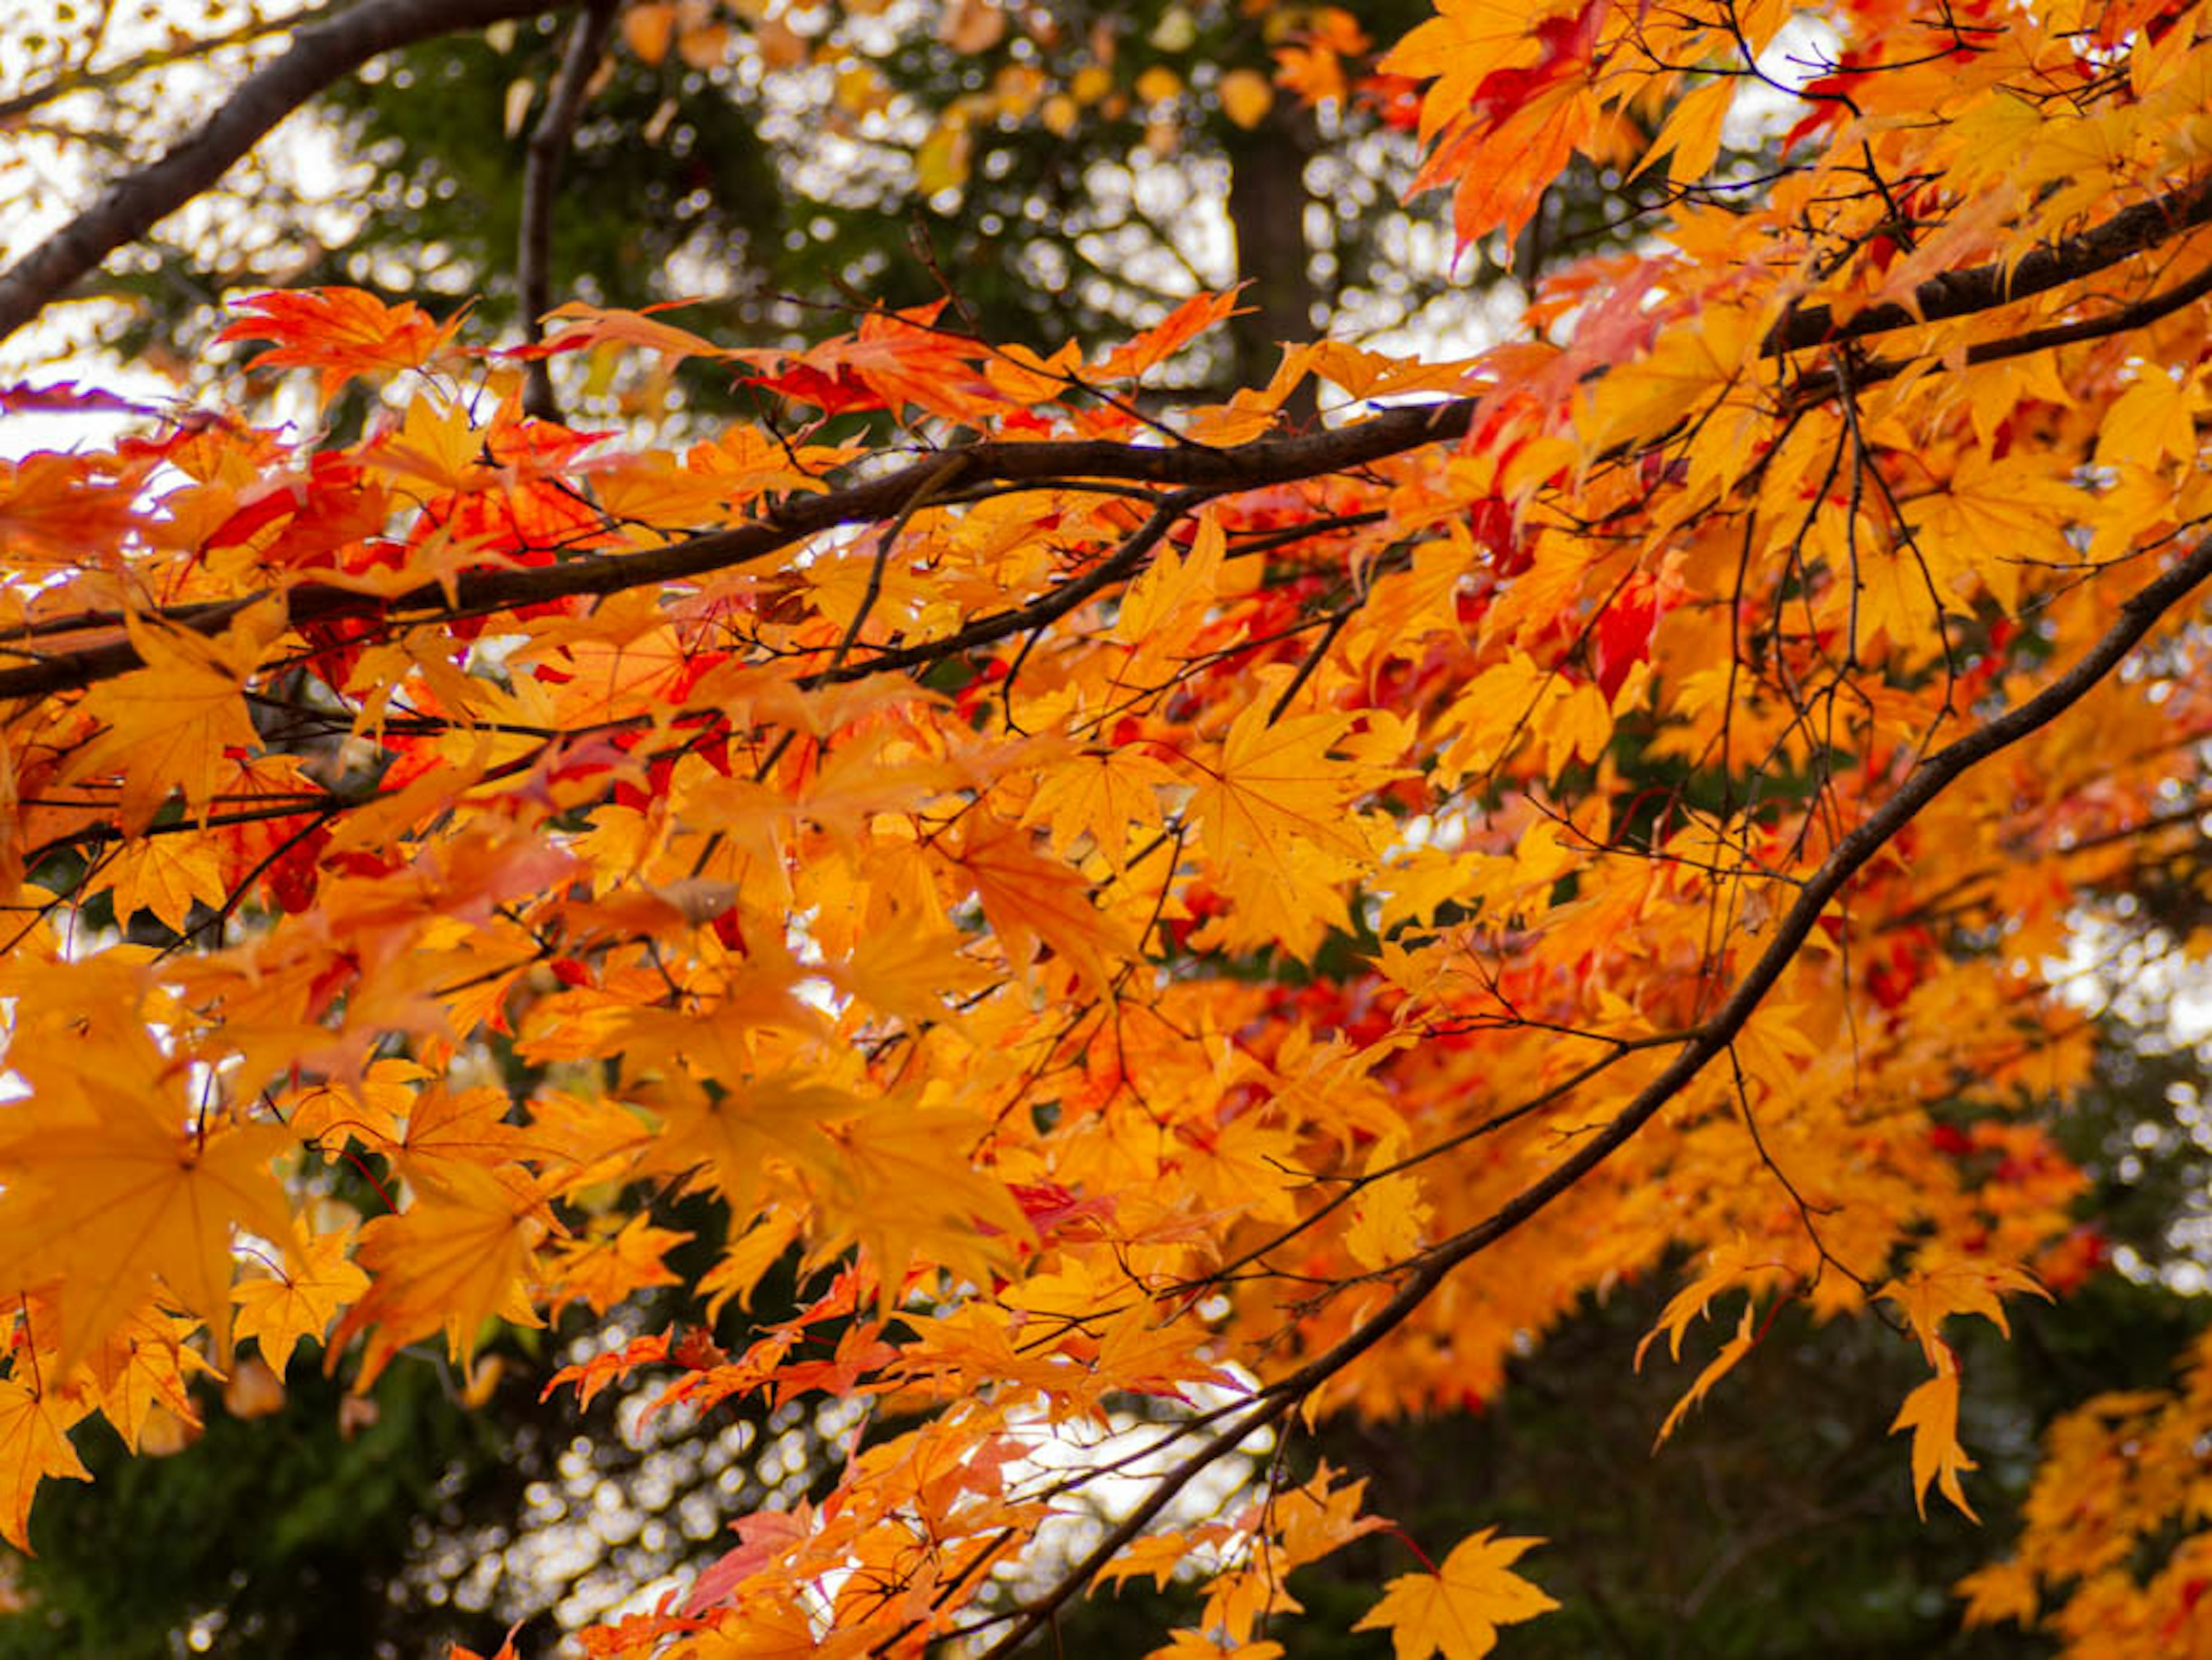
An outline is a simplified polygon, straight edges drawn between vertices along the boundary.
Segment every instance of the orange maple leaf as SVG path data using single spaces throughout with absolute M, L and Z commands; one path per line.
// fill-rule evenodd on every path
M 248 369 L 296 366 L 319 370 L 319 403 L 325 404 L 349 380 L 358 376 L 394 374 L 422 367 L 441 350 L 459 324 L 459 315 L 441 326 L 411 301 L 391 307 L 368 292 L 349 288 L 327 288 L 292 292 L 276 291 L 250 296 L 234 308 L 249 314 L 227 325 L 215 338 L 273 340 L 279 344 L 248 362 Z
M 551 1230 L 542 1198 L 521 1172 L 456 1164 L 402 1213 L 374 1219 L 363 1229 L 356 1260 L 374 1276 L 371 1287 L 332 1331 L 326 1350 L 326 1371 L 356 1332 L 370 1331 L 356 1389 L 365 1391 L 400 1347 L 442 1329 L 451 1359 L 466 1366 L 473 1355 L 481 1326 L 494 1317 L 526 1327 L 543 1324 L 527 1298 L 528 1284 L 534 1276 L 536 1249 Z
M 79 707 L 104 723 L 104 728 L 70 760 L 63 775 L 71 781 L 120 773 L 120 825 L 127 831 L 141 830 L 173 792 L 181 791 L 189 813 L 204 814 L 220 780 L 232 770 L 226 753 L 259 744 L 245 699 L 245 685 L 283 626 L 281 605 L 257 605 L 242 612 L 217 639 L 132 617 L 127 629 L 144 666 L 94 687 Z
M 59 1278 L 58 1331 L 37 1335 L 54 1345 L 65 1373 L 145 1302 L 158 1279 L 181 1305 L 207 1322 L 220 1365 L 229 1365 L 234 1225 L 271 1238 L 289 1236 L 291 1213 L 269 1166 L 293 1142 L 288 1132 L 270 1125 L 193 1131 L 181 1105 L 155 1083 L 143 1094 L 88 1072 L 81 1078 L 84 1098 L 97 1115 L 93 1122 L 49 1116 L 33 1101 L 10 1112 L 19 1127 L 0 1144 L 0 1283 L 18 1289 Z

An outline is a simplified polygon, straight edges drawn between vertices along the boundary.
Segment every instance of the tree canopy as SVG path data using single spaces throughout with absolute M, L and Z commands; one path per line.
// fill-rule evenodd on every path
M 536 41 L 507 91 L 520 323 L 371 269 L 307 288 L 241 285 L 174 403 L 39 375 L 0 390 L 0 412 L 106 417 L 112 436 L 0 461 L 0 1536 L 24 1547 L 42 1483 L 85 1477 L 88 1438 L 172 1449 L 201 1421 L 195 1378 L 335 1377 L 356 1402 L 430 1365 L 488 1400 L 510 1359 L 562 1411 L 626 1394 L 650 1420 L 710 1436 L 733 1413 L 835 1407 L 820 1490 L 764 1494 L 720 1554 L 580 1637 L 594 1656 L 1012 1654 L 1092 1593 L 1180 1588 L 1157 1655 L 1267 1660 L 1297 1627 L 1291 1574 L 1349 1547 L 1378 1567 L 1353 1628 L 1387 1633 L 1399 1660 L 1464 1660 L 1556 1608 L 1539 1541 L 1494 1518 L 1443 1538 L 1370 1511 L 1364 1473 L 1297 1452 L 1316 1437 L 1496 1399 L 1545 1335 L 1620 1289 L 1659 1286 L 1634 1364 L 1670 1374 L 1659 1439 L 1759 1372 L 1771 1335 L 1860 1321 L 1901 1490 L 1973 1517 L 1978 1360 L 2033 1303 L 2076 1292 L 2124 1232 L 2064 1113 L 2098 1077 L 2100 984 L 2169 992 L 2203 973 L 2212 489 L 2200 459 L 2212 302 L 2212 16 L 2156 0 L 1628 3 L 1447 0 L 1384 42 L 1339 8 L 1175 5 L 1072 33 L 1078 9 L 362 0 L 128 52 L 95 39 L 0 106 L 27 148 L 138 76 L 246 52 L 216 112 L 163 147 L 119 134 L 97 192 L 0 273 L 0 331 L 32 339 L 71 298 L 125 287 L 157 240 L 307 100 L 415 52 L 467 78 Z M 1522 264 L 1526 306 L 1497 343 L 1455 358 L 1309 331 L 1325 227 L 1304 220 L 1227 289 L 1052 267 L 1102 208 L 1038 158 L 1094 117 L 1134 177 L 1178 119 L 1212 131 L 1219 221 L 1240 239 L 1328 172 L 1273 165 L 1361 110 L 1418 143 L 1417 203 L 1446 203 L 1461 271 Z M 778 112 L 817 110 L 858 220 L 924 198 L 913 262 L 826 335 L 766 306 L 672 306 L 615 263 L 557 283 L 562 167 L 691 100 L 774 149 Z M 2172 1384 L 2098 1396 L 2049 1433 L 2015 1546 L 1960 1582 L 1968 1620 L 2033 1627 L 2083 1654 L 2171 1653 L 2212 1578 L 2202 1497 L 2212 1360 L 2201 1339 Z M 926 213 L 1024 214 L 1047 216 L 1006 268 L 936 252 Z M 2203 1101 L 2180 1076 L 2127 1132 L 2141 1149 L 2196 1160 Z M 556 1355 L 528 1337 L 581 1309 L 607 1341 Z M 702 76 L 662 110 L 641 88 L 673 61 Z M 655 222 L 635 246 L 733 263 Z

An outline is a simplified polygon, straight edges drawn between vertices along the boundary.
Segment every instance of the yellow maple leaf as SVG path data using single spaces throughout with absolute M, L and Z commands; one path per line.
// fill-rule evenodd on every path
M 859 1099 L 845 1090 L 788 1074 L 776 1074 L 738 1084 L 708 1086 L 673 1077 L 662 1085 L 654 1104 L 665 1115 L 665 1128 L 647 1160 L 647 1169 L 678 1171 L 703 1165 L 706 1179 L 729 1201 L 733 1218 L 750 1218 L 758 1207 L 765 1181 L 763 1165 L 769 1158 L 817 1170 L 830 1164 L 834 1150 L 820 1132 L 823 1120 L 854 1112 Z
M 1962 1621 L 1969 1629 L 2009 1620 L 2026 1628 L 2033 1626 L 2039 1605 L 2035 1574 L 2027 1565 L 2014 1558 L 1988 1565 L 1960 1578 L 1952 1589 L 1968 1602 Z
M 1451 1552 L 1437 1572 L 1408 1574 L 1390 1580 L 1382 1599 L 1356 1624 L 1353 1630 L 1389 1629 L 1396 1660 L 1422 1660 L 1438 1652 L 1448 1660 L 1477 1660 L 1495 1647 L 1498 1627 L 1533 1618 L 1560 1606 L 1533 1584 L 1510 1571 L 1510 1565 L 1540 1539 L 1495 1537 L 1495 1529 L 1485 1529 L 1464 1541 Z
M 204 1359 L 185 1341 L 199 1327 L 198 1320 L 168 1315 L 149 1304 L 106 1335 L 94 1349 L 85 1368 L 96 1391 L 100 1409 L 133 1451 L 139 1452 L 148 1426 L 158 1410 L 165 1410 L 183 1424 L 197 1427 L 201 1421 L 191 1398 L 187 1378 L 212 1370 Z
M 831 977 L 856 997 L 882 1011 L 918 1025 L 946 1021 L 945 1000 L 976 988 L 994 977 L 984 966 L 963 954 L 963 936 L 935 923 L 918 922 L 912 925 L 867 929 L 854 940 L 849 956 L 828 966 Z
M 1716 1383 L 1747 1354 L 1758 1340 L 1753 1321 L 1754 1303 L 1747 1297 L 1735 1335 L 1725 1342 L 1668 1413 L 1653 1441 L 1654 1452 L 1669 1438 L 1682 1418 L 1702 1400 Z
M 1987 1319 L 2009 1338 L 2009 1323 L 2001 1299 L 2004 1293 L 2027 1293 L 2051 1300 L 2051 1292 L 2024 1269 L 2014 1264 L 1977 1259 L 1926 1256 L 1913 1270 L 1884 1284 L 1875 1295 L 1902 1308 L 1932 1367 L 1940 1371 L 1951 1362 L 1951 1353 L 1940 1336 L 1941 1322 L 1950 1315 L 1976 1315 Z
M 765 1219 L 728 1246 L 716 1264 L 697 1280 L 696 1292 L 706 1299 L 709 1321 L 718 1319 L 723 1309 L 733 1298 L 743 1310 L 750 1313 L 753 1292 L 764 1275 L 779 1261 L 799 1236 L 800 1218 L 785 1213 Z
M 896 1302 L 907 1269 L 918 1252 L 972 1283 L 985 1284 L 1006 1269 L 1016 1242 L 1033 1237 L 1027 1219 L 1001 1180 L 970 1164 L 969 1151 L 989 1128 L 984 1121 L 956 1109 L 915 1106 L 909 1098 L 893 1097 L 824 1131 L 837 1153 L 817 1205 L 824 1236 L 815 1246 L 817 1258 L 855 1241 L 878 1267 L 879 1298 L 886 1307 Z
M 1200 1548 L 1218 1546 L 1218 1538 L 1200 1541 L 1184 1532 L 1176 1531 L 1142 1536 L 1130 1542 L 1099 1572 L 1097 1584 L 1120 1589 L 1132 1578 L 1151 1576 L 1157 1589 L 1164 1590 L 1176 1572 L 1191 1563 Z M 1218 1652 L 1209 1648 L 1204 1652 Z
M 1164 548 L 1123 593 L 1112 637 L 1126 644 L 1148 647 L 1157 654 L 1179 648 L 1204 616 L 1205 609 L 1215 598 L 1226 549 L 1225 533 L 1217 517 L 1201 516 L 1186 556 Z
M 368 1286 L 368 1278 L 347 1255 L 356 1231 L 342 1227 L 311 1236 L 295 1224 L 282 1262 L 269 1274 L 243 1277 L 232 1290 L 238 1309 L 234 1333 L 239 1339 L 254 1338 L 265 1363 L 282 1378 L 296 1343 L 303 1337 L 320 1341 L 338 1310 L 357 1299 Z
M 1916 1503 L 1924 1521 L 1927 1489 L 1933 1482 L 1949 1501 L 1972 1521 L 1979 1518 L 1965 1498 L 1960 1476 L 1978 1467 L 1962 1448 L 1956 1428 L 1960 1381 L 1954 1365 L 1917 1387 L 1906 1398 L 1891 1427 L 1891 1434 L 1910 1428 L 1913 1434 L 1911 1458 Z
M 143 1098 L 124 1084 L 88 1073 L 81 1079 L 84 1101 L 98 1115 L 94 1122 L 56 1120 L 31 1104 L 10 1112 L 18 1127 L 0 1145 L 0 1284 L 16 1289 L 58 1278 L 58 1330 L 39 1335 L 54 1345 L 63 1372 L 71 1369 L 147 1299 L 158 1279 L 181 1305 L 207 1322 L 220 1365 L 229 1363 L 233 1225 L 269 1237 L 287 1237 L 291 1211 L 268 1166 L 293 1143 L 288 1132 L 272 1126 L 216 1128 L 196 1134 L 180 1102 L 168 1103 L 156 1083 Z
M 1753 348 L 1759 325 L 1756 319 L 1741 308 L 1715 303 L 1703 310 L 1696 325 L 1667 330 L 1647 356 L 1615 367 L 1590 392 L 1585 442 L 1592 452 L 1654 439 L 1669 431 L 1735 382 Z
M 284 625 L 282 607 L 258 604 L 241 613 L 225 633 L 215 638 L 133 617 L 126 623 L 129 636 L 144 666 L 93 687 L 78 707 L 103 724 L 103 729 L 72 757 L 64 774 L 69 782 L 119 773 L 118 824 L 129 835 L 143 830 L 173 792 L 181 791 L 189 813 L 204 815 L 220 778 L 232 771 L 225 750 L 254 748 L 259 742 L 243 695 L 246 684 Z
M 1689 93 L 1673 109 L 1658 135 L 1629 176 L 1633 178 L 1663 156 L 1671 156 L 1667 175 L 1671 185 L 1693 184 L 1704 177 L 1718 153 L 1725 119 L 1733 106 L 1738 82 L 1733 76 L 1723 76 Z
M 1266 1639 L 1249 1642 L 1216 1641 L 1203 1631 L 1186 1627 L 1171 1630 L 1170 1642 L 1150 1651 L 1145 1660 L 1276 1660 L 1285 1652 L 1281 1644 Z
M 1998 459 L 1972 451 L 1959 459 L 1943 489 L 1915 502 L 1914 547 L 1927 567 L 1928 579 L 1942 595 L 1971 596 L 1978 588 L 1986 591 L 2009 612 L 2017 610 L 2023 569 L 2038 559 L 2067 557 L 2067 526 L 2091 518 L 2090 500 L 2035 459 L 2009 456 Z
M 219 907 L 227 897 L 218 846 L 205 834 L 188 832 L 157 836 L 122 846 L 112 858 L 99 867 L 94 881 L 109 886 L 118 922 L 126 921 L 140 909 L 146 910 L 174 932 L 183 933 L 195 902 Z
M 1170 769 L 1138 747 L 1126 745 L 1085 752 L 1043 768 L 1022 823 L 1047 828 L 1052 855 L 1064 860 L 1085 836 L 1117 873 L 1125 872 L 1132 836 L 1158 832 L 1164 821 L 1158 791 L 1181 782 Z
M 36 1393 L 12 1379 L 0 1380 L 0 1536 L 27 1554 L 27 1517 L 39 1482 L 50 1476 L 89 1481 L 91 1477 L 71 1446 L 66 1431 L 87 1409 L 60 1390 Z
M 374 1276 L 368 1290 L 350 1309 L 327 1341 L 326 1370 L 356 1333 L 370 1332 L 356 1389 L 365 1392 L 400 1347 L 442 1329 L 450 1358 L 465 1366 L 472 1357 L 480 1328 L 493 1317 L 530 1327 L 542 1324 L 528 1300 L 527 1286 L 536 1270 L 536 1249 L 550 1231 L 543 1203 L 530 1181 L 511 1168 L 497 1172 L 461 1164 L 444 1174 L 438 1188 L 425 1189 L 408 1211 L 373 1219 L 362 1228 L 356 1261 Z
M 1384 56 L 1378 67 L 1382 73 L 1418 78 L 1437 77 L 1423 96 L 1419 136 L 1425 145 L 1472 102 L 1485 79 L 1497 70 L 1535 64 L 1543 50 L 1537 23 L 1567 9 L 1564 0 L 1545 0 L 1533 6 L 1525 0 L 1439 0 L 1436 15 L 1419 24 Z
M 581 1302 L 600 1315 L 641 1287 L 679 1284 L 679 1278 L 664 1265 L 665 1253 L 693 1235 L 651 1226 L 648 1216 L 639 1213 L 618 1227 L 595 1225 L 586 1237 L 563 1242 L 553 1250 L 547 1272 L 548 1281 L 559 1288 L 551 1310 L 555 1317 L 572 1302 Z M 610 1216 L 605 1222 L 611 1225 L 619 1219 Z
M 1206 777 L 1190 803 L 1219 888 L 1231 899 L 1226 943 L 1232 950 L 1273 939 L 1301 954 L 1313 948 L 1325 927 L 1347 926 L 1343 885 L 1372 858 L 1376 833 L 1370 819 L 1352 808 L 1357 797 L 1391 776 L 1383 768 L 1330 754 L 1355 717 L 1335 713 L 1293 715 L 1270 723 L 1268 698 L 1255 698 L 1232 724 L 1212 764 L 1193 758 Z

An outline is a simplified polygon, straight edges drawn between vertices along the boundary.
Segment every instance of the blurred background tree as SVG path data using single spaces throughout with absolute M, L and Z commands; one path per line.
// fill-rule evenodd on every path
M 1000 342 L 1096 344 L 1150 325 L 1192 293 L 1245 282 L 1248 312 L 1194 371 L 1209 391 L 1265 382 L 1286 338 L 1413 340 L 1441 355 L 1473 345 L 1491 321 L 1483 298 L 1505 276 L 1501 247 L 1457 258 L 1438 214 L 1401 204 L 1417 159 L 1407 88 L 1372 72 L 1375 58 L 1426 11 L 1418 0 L 1316 6 L 1248 0 L 1034 5 L 907 0 L 648 0 L 623 8 L 570 70 L 584 95 L 559 161 L 546 287 L 550 297 L 629 307 L 678 297 L 701 302 L 689 325 L 736 344 L 785 344 L 838 331 L 866 305 L 914 306 L 951 296 L 955 325 Z M 311 102 L 243 165 L 86 288 L 82 336 L 179 373 L 239 290 L 338 283 L 474 303 L 496 319 L 515 321 L 526 161 L 590 9 L 431 40 L 385 56 Z M 107 179 L 150 160 L 228 83 L 276 54 L 286 20 L 325 10 L 216 0 L 184 22 L 157 0 L 143 0 L 136 30 L 91 18 L 0 43 L 0 113 L 20 160 L 0 178 L 18 252 Z M 1588 192 L 1559 192 L 1522 240 L 1515 277 L 1529 283 L 1547 252 L 1630 232 L 1594 176 Z

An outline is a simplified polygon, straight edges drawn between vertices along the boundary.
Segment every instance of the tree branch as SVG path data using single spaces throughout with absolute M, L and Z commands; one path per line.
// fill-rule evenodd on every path
M 96 203 L 0 276 L 0 339 L 12 334 L 118 249 L 142 237 L 162 219 L 210 187 L 277 124 L 311 97 L 381 53 L 429 38 L 538 13 L 574 0 L 363 0 L 362 3 L 299 31 L 285 53 L 243 82 L 197 134 L 172 149 L 163 158 L 115 182 Z
M 448 587 L 435 581 L 388 597 L 319 581 L 224 601 L 172 607 L 152 614 L 174 625 L 216 634 L 249 605 L 281 594 L 294 624 L 352 617 L 411 617 L 422 623 L 696 578 L 754 562 L 830 529 L 891 519 L 947 465 L 941 452 L 873 478 L 781 504 L 761 520 L 641 553 L 593 555 L 557 565 L 464 572 Z M 1153 447 L 1099 440 L 1057 444 L 983 441 L 964 448 L 963 480 L 1054 483 L 1087 477 L 1179 485 L 1223 494 L 1325 475 L 1465 435 L 1473 414 L 1474 399 L 1395 409 L 1370 420 L 1316 435 L 1261 439 L 1232 447 Z M 0 698 L 47 696 L 114 677 L 139 665 L 137 649 L 118 639 L 0 672 Z
M 1771 330 L 1761 344 L 1760 356 L 1771 356 L 1975 313 L 2030 296 L 2096 272 L 2187 231 L 2212 222 L 2212 177 L 2119 212 L 2100 225 L 2028 253 L 2012 264 L 2001 261 L 1935 277 L 1916 287 L 1912 305 L 1888 303 L 1868 307 L 1839 325 L 1825 303 L 1792 309 Z
M 2135 331 L 2212 295 L 2212 264 L 2193 277 L 2174 287 L 2104 315 L 2044 327 L 2000 339 L 1977 343 L 1967 349 L 1963 361 L 1970 367 Z M 1784 397 L 1784 408 L 1790 412 L 1820 404 L 1838 395 L 1838 377 L 1824 364 L 1808 369 Z M 1911 364 L 1909 357 L 1871 359 L 1850 369 L 1850 384 L 1856 390 L 1894 378 Z
M 516 271 L 526 340 L 535 345 L 543 337 L 542 318 L 550 307 L 550 262 L 553 207 L 562 160 L 571 143 L 588 84 L 603 60 L 617 8 L 615 0 L 588 0 L 571 27 L 558 72 L 548 94 L 548 102 L 526 144 Z M 522 404 L 526 413 L 550 421 L 560 418 L 548 362 L 541 357 L 529 362 Z

